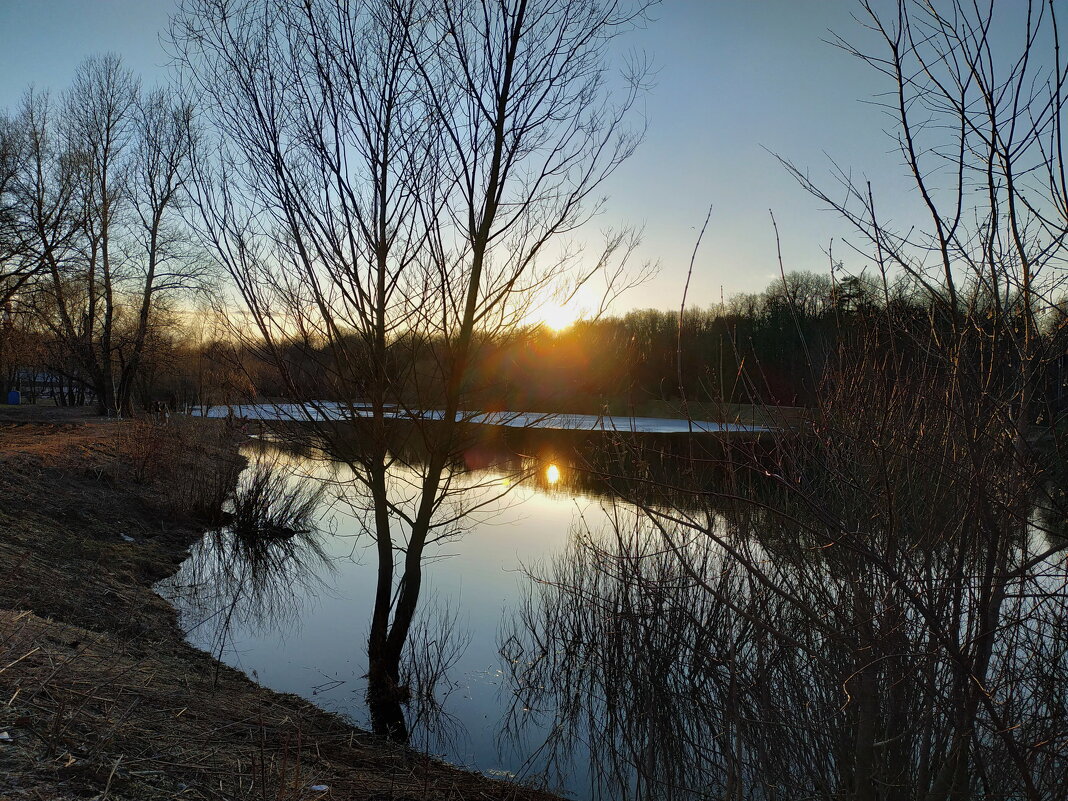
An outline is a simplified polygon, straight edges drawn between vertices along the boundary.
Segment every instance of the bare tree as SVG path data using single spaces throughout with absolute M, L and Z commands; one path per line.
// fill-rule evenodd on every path
M 24 220 L 16 201 L 15 186 L 25 152 L 25 138 L 20 125 L 6 115 L 0 113 L 0 377 L 0 390 L 6 394 L 11 333 L 14 327 L 13 311 L 11 301 L 20 288 L 34 273 L 35 263 L 28 258 Z
M 978 314 L 988 316 L 990 338 L 972 380 L 991 387 L 997 360 L 1011 359 L 1016 369 L 1016 398 L 1011 407 L 1021 444 L 1038 412 L 1032 400 L 1042 364 L 1055 355 L 1043 349 L 1042 321 L 1054 310 L 1066 285 L 1065 239 L 1068 228 L 1068 181 L 1064 159 L 1064 120 L 1068 66 L 1061 55 L 1057 3 L 1033 0 L 1021 5 L 957 2 L 930 3 L 900 0 L 889 10 L 864 0 L 858 15 L 874 43 L 862 48 L 840 36 L 836 44 L 888 78 L 889 89 L 880 99 L 893 123 L 891 133 L 915 187 L 926 221 L 901 230 L 880 216 L 876 189 L 837 168 L 841 191 L 826 190 L 797 166 L 785 164 L 807 190 L 839 212 L 862 237 L 861 250 L 882 275 L 901 270 L 919 284 L 938 305 L 938 315 L 956 333 Z
M 547 572 L 505 653 L 516 670 L 517 707 L 547 711 L 563 752 L 584 737 L 594 737 L 594 758 L 615 794 L 639 797 L 918 799 L 1053 798 L 1068 781 L 1064 742 L 1066 570 L 1064 433 L 1038 399 L 1042 378 L 1063 358 L 1061 297 L 1068 221 L 1062 153 L 1065 79 L 1055 2 L 1008 4 L 901 0 L 894 5 L 860 2 L 860 17 L 877 43 L 872 50 L 838 42 L 888 77 L 892 133 L 915 186 L 922 222 L 897 229 L 881 216 L 876 189 L 838 169 L 844 191 L 823 188 L 804 171 L 787 164 L 805 188 L 843 215 L 863 238 L 855 249 L 874 269 L 882 294 L 867 298 L 864 325 L 841 340 L 803 432 L 778 432 L 767 450 L 734 441 L 723 453 L 697 448 L 679 467 L 670 496 L 654 501 L 619 482 L 619 490 L 642 514 Z M 806 308 L 784 272 L 784 294 L 796 321 Z M 630 669 L 619 670 L 615 656 L 633 650 Z
M 0 114 L 0 306 L 7 312 L 10 299 L 33 274 L 37 265 L 28 256 L 26 221 L 18 202 L 16 187 L 19 174 L 26 156 L 26 132 L 19 119 Z
M 78 187 L 82 229 L 79 246 L 86 287 L 86 307 L 78 330 L 66 332 L 83 340 L 82 349 L 101 413 L 112 414 L 118 410 L 115 381 L 115 342 L 119 301 L 118 275 L 121 268 L 121 256 L 118 245 L 128 171 L 127 155 L 133 138 L 134 116 L 140 86 L 132 74 L 115 56 L 88 59 L 76 75 L 63 106 L 63 121 L 72 151 L 77 153 L 80 163 Z M 72 321 L 77 312 L 66 308 L 64 315 Z
M 204 236 L 236 282 L 248 312 L 235 324 L 235 334 L 283 374 L 307 421 L 349 463 L 358 479 L 349 496 L 366 509 L 369 532 L 377 543 L 378 583 L 369 636 L 369 703 L 375 730 L 404 740 L 400 664 L 420 594 L 425 546 L 455 531 L 459 516 L 449 511 L 457 456 L 463 448 L 470 367 L 493 337 L 522 323 L 525 308 L 556 283 L 575 288 L 603 270 L 626 239 L 610 236 L 605 254 L 582 262 L 565 250 L 555 253 L 551 244 L 589 219 L 598 204 L 589 202 L 603 179 L 633 150 L 638 138 L 622 126 L 637 89 L 636 79 L 624 84 L 622 102 L 613 103 L 607 60 L 609 42 L 638 20 L 647 3 L 599 2 L 376 0 L 353 4 L 323 0 L 297 5 L 266 0 L 187 0 L 174 24 L 174 40 L 189 81 L 218 134 L 217 150 L 202 161 L 196 196 Z M 411 449 L 396 445 L 398 415 L 417 425 L 406 429 L 422 448 L 418 486 L 397 488 L 390 468 Z M 365 444 L 359 456 L 342 447 L 357 423 Z M 296 368 L 288 355 L 294 347 L 315 364 L 314 375 Z
M 168 91 L 159 90 L 139 98 L 134 121 L 136 136 L 130 167 L 130 204 L 133 209 L 132 229 L 126 256 L 128 260 L 127 275 L 131 283 L 137 318 L 120 353 L 121 363 L 116 390 L 119 412 L 131 415 L 133 389 L 152 330 L 153 312 L 161 297 L 206 288 L 212 276 L 210 268 L 203 254 L 192 246 L 191 238 L 179 215 L 184 197 L 183 186 L 189 174 L 193 144 L 192 108 Z
M 622 502 L 606 531 L 585 532 L 574 550 L 535 574 L 537 584 L 502 652 L 514 675 L 516 725 L 532 716 L 549 735 L 546 752 L 556 760 L 588 759 L 605 797 L 705 798 L 838 797 L 853 799 L 948 799 L 982 797 L 1054 798 L 1068 776 L 1068 759 L 1053 744 L 1063 739 L 1066 654 L 1062 618 L 1068 610 L 1063 445 L 1050 430 L 1028 430 L 1034 447 L 1021 454 L 1014 423 L 997 391 L 968 389 L 973 365 L 955 368 L 945 362 L 946 330 L 930 331 L 935 308 L 922 292 L 911 307 L 873 308 L 865 325 L 843 341 L 820 389 L 820 407 L 801 432 L 778 432 L 763 443 L 737 440 L 714 449 L 699 441 L 668 470 L 641 472 L 640 449 L 621 475 L 602 465 Z
M 166 319 L 155 312 L 177 294 L 203 287 L 211 276 L 207 261 L 193 247 L 178 213 L 182 187 L 191 165 L 192 132 L 190 107 L 164 91 L 143 94 L 136 79 L 115 55 L 90 58 L 82 66 L 59 108 L 45 95 L 30 92 L 23 101 L 21 119 L 27 142 L 14 194 L 27 234 L 26 255 L 38 277 L 25 301 L 48 326 L 57 349 L 56 368 L 94 389 L 101 414 L 132 413 L 133 387 L 155 324 Z
M 36 310 L 36 317 L 51 331 L 73 332 L 83 322 L 73 317 L 71 294 L 78 294 L 68 277 L 78 257 L 77 243 L 82 223 L 78 192 L 79 160 L 66 146 L 57 121 L 55 105 L 48 95 L 31 90 L 23 98 L 18 118 L 25 137 L 25 154 L 14 182 L 14 207 L 21 218 L 27 235 L 26 250 L 34 272 L 42 277 L 40 286 L 48 288 L 30 295 L 29 304 Z M 65 355 L 51 360 L 69 379 L 85 382 L 87 377 L 80 369 L 84 337 L 71 337 Z

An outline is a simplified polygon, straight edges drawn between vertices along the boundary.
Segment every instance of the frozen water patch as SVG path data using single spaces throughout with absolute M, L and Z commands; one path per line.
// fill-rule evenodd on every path
M 582 415 L 578 414 L 517 412 L 481 412 L 459 411 L 456 419 L 475 424 L 535 429 L 621 432 L 655 434 L 716 433 L 768 433 L 772 428 L 745 424 L 665 418 Z M 247 404 L 193 409 L 193 416 L 262 421 L 302 422 L 320 422 L 370 416 L 370 408 L 363 405 L 348 406 L 335 402 L 302 404 Z M 392 419 L 426 420 L 441 420 L 445 416 L 442 410 L 415 411 L 396 408 L 386 413 Z

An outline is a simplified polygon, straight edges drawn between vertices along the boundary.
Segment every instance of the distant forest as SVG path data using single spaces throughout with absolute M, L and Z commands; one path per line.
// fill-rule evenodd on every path
M 685 310 L 680 323 L 679 311 L 642 310 L 600 320 L 580 322 L 557 334 L 539 328 L 530 338 L 484 348 L 478 393 L 487 405 L 515 409 L 651 414 L 663 414 L 665 403 L 678 413 L 684 398 L 690 404 L 757 404 L 810 407 L 815 404 L 829 367 L 864 350 L 922 354 L 950 324 L 944 315 L 929 302 L 929 296 L 902 280 L 889 287 L 860 275 L 833 282 L 830 276 L 795 272 L 771 283 L 763 292 L 737 295 L 720 305 Z M 1068 404 L 1068 327 L 1064 302 L 1043 321 L 1039 350 L 1046 355 L 1046 374 L 1036 379 L 1044 413 L 1063 414 Z M 966 309 L 967 324 L 987 334 L 985 347 L 961 356 L 986 364 L 995 364 L 1009 376 L 1015 368 L 1008 343 L 997 335 L 993 309 L 977 297 Z
M 907 280 L 886 286 L 862 275 L 837 280 L 815 273 L 789 273 L 760 292 L 735 295 L 722 304 L 685 310 L 680 331 L 680 312 L 648 309 L 576 323 L 557 333 L 545 327 L 528 327 L 479 343 L 465 395 L 466 408 L 652 415 L 682 414 L 683 395 L 695 418 L 717 413 L 719 404 L 764 404 L 774 406 L 813 406 L 829 366 L 858 349 L 921 353 L 936 342 L 945 319 Z M 200 323 L 157 328 L 147 342 L 133 395 L 143 409 L 162 402 L 173 408 L 316 396 L 326 399 L 359 399 L 361 389 L 338 383 L 329 351 L 306 340 L 291 346 L 282 361 L 285 371 L 269 366 L 259 353 L 235 345 L 224 335 L 210 336 Z M 65 404 L 92 401 L 91 382 L 80 379 L 76 360 L 28 314 L 7 316 L 4 376 L 8 387 Z M 1068 326 L 1064 302 L 1042 321 L 1039 347 L 1046 373 L 1036 378 L 1037 414 L 1049 419 L 1068 411 Z M 1014 367 L 1008 343 L 998 339 L 992 308 L 977 297 L 967 305 L 967 324 L 990 335 L 974 339 L 986 345 L 961 357 L 997 366 L 1011 376 Z M 392 345 L 394 360 L 427 365 L 427 369 L 400 370 L 410 383 L 434 374 L 433 340 L 422 337 L 410 344 L 401 336 Z M 396 402 L 432 404 L 437 392 L 424 384 L 396 388 Z

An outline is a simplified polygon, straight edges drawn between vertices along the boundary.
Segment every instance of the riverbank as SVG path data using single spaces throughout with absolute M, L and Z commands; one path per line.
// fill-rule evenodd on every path
M 240 468 L 235 443 L 223 425 L 188 420 L 164 427 L 134 422 L 46 421 L 21 411 L 17 423 L 0 420 L 0 672 L 0 799 L 108 798 L 113 799 L 533 799 L 547 796 L 444 765 L 366 734 L 298 697 L 271 692 L 185 643 L 173 609 L 150 589 L 155 582 L 173 572 L 208 524 L 218 498 Z

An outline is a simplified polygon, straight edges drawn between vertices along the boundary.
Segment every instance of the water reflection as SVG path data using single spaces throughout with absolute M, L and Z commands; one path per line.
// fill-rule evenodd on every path
M 200 629 L 214 654 L 223 654 L 234 629 L 269 631 L 284 629 L 299 620 L 304 608 L 304 600 L 321 590 L 334 567 L 324 548 L 320 517 L 325 488 L 322 481 L 305 473 L 302 460 L 266 444 L 248 447 L 245 452 L 251 464 L 242 474 L 227 510 L 227 524 L 207 534 L 191 548 L 190 555 L 175 575 L 156 586 L 162 595 L 180 606 L 185 630 Z
M 676 489 L 651 495 L 639 481 L 616 485 L 629 503 L 614 503 L 604 525 L 582 525 L 565 551 L 533 571 L 534 582 L 500 643 L 514 697 L 509 718 L 510 735 L 539 744 L 549 777 L 558 781 L 589 765 L 588 796 L 617 799 L 753 799 L 837 798 L 852 801 L 1059 798 L 1068 780 L 1068 570 L 1064 496 L 1007 433 L 974 441 L 960 420 L 927 403 L 898 404 L 896 398 L 877 427 L 855 405 L 821 437 L 796 442 L 768 469 L 744 460 L 717 473 L 714 487 L 697 460 L 668 479 Z M 891 448 L 871 432 L 893 437 Z
M 477 482 L 495 483 L 498 488 L 531 483 L 540 489 L 600 499 L 637 498 L 689 508 L 708 503 L 707 493 L 719 490 L 727 479 L 731 462 L 744 457 L 745 468 L 774 469 L 780 443 L 746 440 L 728 445 L 716 436 L 636 435 L 600 432 L 472 426 L 448 464 L 450 473 L 467 490 Z M 338 464 L 362 465 L 367 456 L 367 443 L 374 440 L 365 421 L 353 421 L 329 430 L 327 438 L 316 439 L 302 426 L 278 426 L 272 429 L 272 441 L 293 453 Z M 424 474 L 427 454 L 426 433 L 401 421 L 392 421 L 387 459 L 395 477 L 406 476 L 414 483 Z M 550 481 L 549 466 L 555 464 L 554 480 Z
M 415 747 L 499 775 L 542 773 L 544 768 L 525 746 L 502 740 L 497 726 L 504 711 L 497 691 L 506 674 L 499 662 L 495 637 L 506 605 L 513 605 L 526 578 L 522 568 L 564 549 L 576 518 L 595 530 L 605 525 L 605 509 L 621 491 L 667 508 L 694 508 L 702 492 L 672 495 L 680 467 L 690 464 L 688 455 L 669 441 L 646 440 L 643 447 L 628 441 L 524 436 L 517 440 L 493 431 L 458 454 L 447 475 L 453 489 L 437 512 L 434 540 L 423 558 L 432 564 L 425 574 L 430 597 L 421 602 L 395 687 Z M 176 600 L 193 641 L 220 654 L 226 662 L 255 672 L 261 681 L 278 690 L 302 694 L 365 725 L 366 618 L 374 602 L 376 544 L 368 518 L 375 512 L 369 496 L 342 461 L 360 458 L 359 442 L 352 439 L 328 451 L 309 438 L 307 431 L 280 432 L 278 441 L 264 442 L 248 450 L 251 460 L 274 459 L 289 487 L 319 494 L 318 526 L 330 535 L 292 523 L 275 526 L 276 536 L 241 537 L 233 526 L 205 537 L 166 593 Z M 420 449 L 401 440 L 388 479 L 392 501 L 401 512 L 395 541 L 404 543 L 403 513 L 413 511 L 421 479 Z M 280 494 L 256 491 L 252 468 L 242 477 L 243 497 Z M 709 484 L 722 476 L 706 461 L 700 475 Z M 253 521 L 262 504 L 250 503 Z
M 365 725 L 366 619 L 375 585 L 376 543 L 367 526 L 374 509 L 349 469 L 306 441 L 264 441 L 246 450 L 253 465 L 243 476 L 239 498 L 317 496 L 319 504 L 313 531 L 304 523 L 270 524 L 277 536 L 243 536 L 238 518 L 259 519 L 258 503 L 232 505 L 233 524 L 204 537 L 177 575 L 159 589 L 181 609 L 183 624 L 194 642 L 221 655 L 224 661 L 256 672 L 258 679 L 279 690 L 300 693 Z M 511 602 L 523 577 L 521 565 L 563 546 L 574 514 L 579 485 L 592 496 L 591 487 L 557 455 L 552 461 L 484 445 L 469 450 L 450 475 L 455 489 L 438 511 L 435 540 L 426 553 L 428 590 L 413 624 L 395 692 L 403 702 L 413 746 L 460 763 L 511 773 L 518 761 L 498 755 L 496 726 L 500 713 L 496 692 L 501 677 L 494 638 L 503 604 Z M 401 509 L 419 486 L 419 470 L 397 461 L 389 475 L 392 498 Z M 263 491 L 256 467 L 260 460 L 270 461 L 287 484 L 288 492 Z M 597 515 L 597 501 L 583 501 L 589 515 Z M 238 505 L 249 505 L 250 512 L 238 515 Z M 455 540 L 460 533 L 468 534 L 459 548 Z M 408 533 L 399 526 L 396 535 L 401 540 Z M 480 634 L 473 648 L 471 630 Z
M 990 633 L 991 598 L 981 593 L 981 562 L 950 548 L 928 560 L 927 589 L 948 608 L 936 610 L 854 559 L 849 565 L 830 550 L 780 550 L 773 556 L 751 535 L 778 525 L 768 515 L 710 522 L 722 540 L 620 509 L 607 533 L 582 532 L 565 552 L 543 568 L 502 643 L 514 697 L 508 725 L 512 736 L 540 739 L 549 772 L 557 781 L 590 764 L 590 797 L 639 799 L 964 798 L 954 787 L 985 787 L 988 798 L 1025 797 L 1017 757 L 1025 755 L 1027 774 L 1042 798 L 1055 798 L 1065 785 L 1065 671 L 1068 666 L 1068 576 L 1063 553 L 1048 555 L 1048 543 L 1017 542 L 1011 579 L 1004 584 Z M 946 773 L 962 747 L 971 754 L 968 773 Z M 955 586 L 950 567 L 964 557 L 970 565 L 963 583 Z M 969 691 L 981 669 L 984 682 L 979 697 Z M 974 645 L 992 632 L 989 652 Z M 864 781 L 873 779 L 878 791 L 864 795 Z M 765 574 L 745 568 L 746 563 L 764 564 Z
M 560 481 L 561 476 L 561 472 L 558 466 L 554 464 L 549 464 L 545 471 L 545 480 L 550 486 L 555 485 Z

